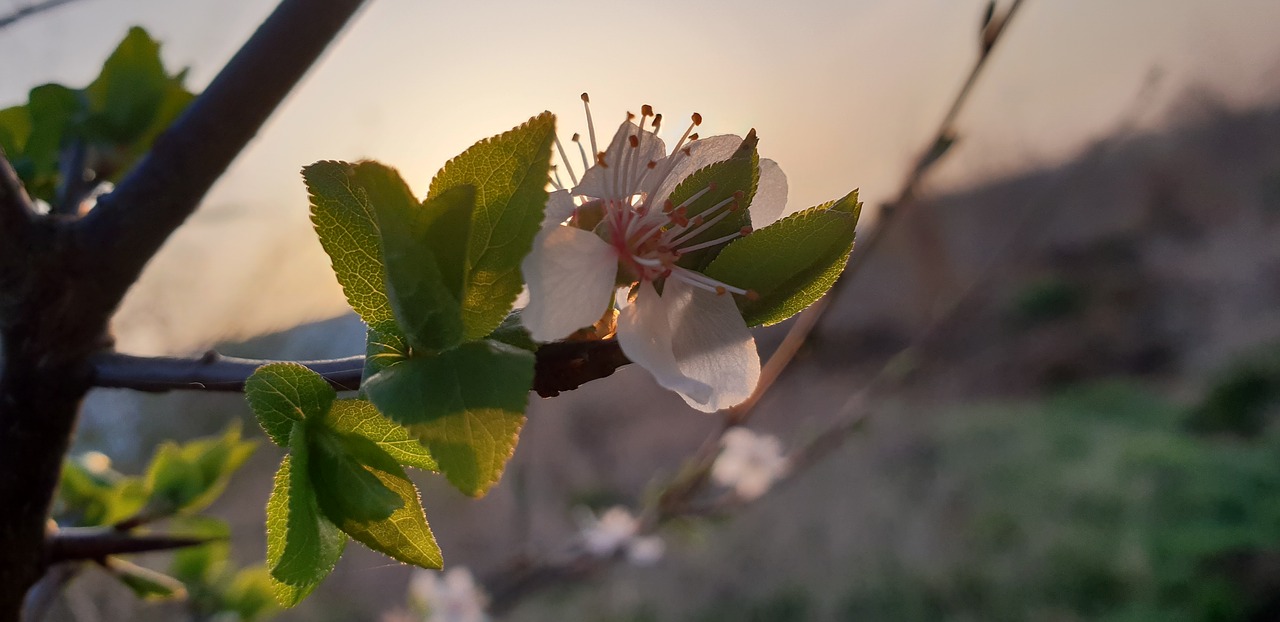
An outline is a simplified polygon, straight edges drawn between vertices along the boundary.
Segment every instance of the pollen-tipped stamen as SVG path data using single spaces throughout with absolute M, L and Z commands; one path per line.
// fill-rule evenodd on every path
M 588 94 L 584 92 L 581 96 L 584 106 L 585 114 L 587 121 L 589 136 L 593 153 L 599 153 L 593 121 L 589 105 L 589 98 Z
M 731 293 L 739 295 L 746 295 L 748 291 L 711 278 L 694 271 L 674 265 L 671 269 L 670 278 L 674 278 L 693 286 L 720 295 Z
M 555 144 L 558 150 L 562 162 L 574 186 L 578 186 L 578 179 L 569 160 L 560 140 L 558 136 L 554 136 Z

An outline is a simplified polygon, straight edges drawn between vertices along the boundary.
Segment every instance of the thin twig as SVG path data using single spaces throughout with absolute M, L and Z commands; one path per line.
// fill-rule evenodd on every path
M 21 20 L 75 1 L 76 0 L 45 0 L 45 1 L 19 8 L 11 13 L 0 18 L 0 29 L 7 27 Z
M 119 531 L 112 527 L 87 527 L 83 528 L 63 528 L 49 535 L 47 541 L 47 559 L 50 564 L 80 560 L 99 560 L 111 555 L 131 554 L 171 550 L 202 545 L 216 540 L 211 538 L 149 534 L 136 534 Z
M 94 370 L 93 385 L 102 388 L 124 388 L 149 392 L 165 392 L 175 390 L 193 390 L 241 392 L 249 376 L 262 365 L 281 362 L 291 362 L 303 365 L 322 375 L 330 385 L 339 390 L 355 390 L 359 388 L 365 361 L 365 356 L 320 360 L 284 361 L 227 357 L 211 351 L 199 357 L 145 357 L 106 351 L 92 356 L 90 362 Z M 615 340 L 564 342 L 543 345 L 536 353 L 534 390 L 546 398 L 577 387 L 584 383 L 610 375 L 618 368 L 629 363 Z

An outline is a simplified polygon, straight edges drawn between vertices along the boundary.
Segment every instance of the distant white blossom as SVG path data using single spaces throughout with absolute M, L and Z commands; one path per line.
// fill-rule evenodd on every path
M 419 569 L 415 570 L 408 589 L 409 604 L 418 615 L 411 618 L 425 622 L 484 622 L 489 619 L 485 611 L 488 599 L 465 567 L 454 567 L 443 573 Z
M 629 562 L 638 565 L 650 565 L 660 560 L 665 551 L 665 544 L 659 536 L 655 535 L 644 536 L 639 534 L 640 521 L 623 506 L 613 506 L 598 516 L 585 510 L 580 517 L 582 543 L 587 552 L 596 557 L 609 558 L 620 552 L 624 554 Z
M 733 489 L 738 496 L 745 500 L 753 500 L 763 495 L 779 479 L 787 472 L 788 460 L 783 454 L 780 441 L 772 435 L 756 433 L 741 427 L 734 427 L 725 432 L 721 439 L 722 448 L 712 467 L 711 478 L 718 485 Z

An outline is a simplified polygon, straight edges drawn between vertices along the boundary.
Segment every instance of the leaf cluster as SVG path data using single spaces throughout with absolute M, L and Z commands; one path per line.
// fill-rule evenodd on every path
M 184 110 L 195 96 L 183 86 L 186 70 L 170 74 L 160 60 L 160 45 L 142 28 L 134 27 L 106 60 L 98 77 L 85 88 L 73 88 L 58 84 L 44 84 L 31 89 L 26 104 L 0 109 L 0 146 L 32 196 L 51 204 L 58 200 L 58 189 L 64 184 L 78 180 L 64 178 L 69 172 L 93 183 L 116 182 L 137 162 L 163 130 Z M 81 164 L 81 170 L 67 170 L 67 164 Z M 79 158 L 68 155 L 77 150 L 82 152 Z

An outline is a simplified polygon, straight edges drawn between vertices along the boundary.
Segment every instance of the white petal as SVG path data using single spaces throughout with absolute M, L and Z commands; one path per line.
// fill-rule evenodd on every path
M 759 229 L 775 222 L 786 213 L 788 186 L 787 178 L 775 161 L 768 159 L 761 159 L 759 165 L 759 180 L 757 190 L 749 209 L 753 228 Z
M 688 147 L 689 156 L 679 152 L 672 154 L 671 158 L 675 163 L 672 169 L 653 193 L 655 205 L 661 205 L 680 182 L 694 172 L 711 164 L 728 159 L 742 144 L 742 138 L 734 135 L 717 135 L 696 141 Z
M 617 259 L 612 247 L 590 232 L 567 226 L 556 226 L 543 231 L 535 239 L 533 251 L 522 261 L 522 270 L 530 292 L 530 299 L 522 314 L 522 322 L 536 341 L 551 341 L 562 338 L 600 319 L 607 307 L 614 285 L 617 269 Z
M 629 359 L 648 370 L 660 385 L 681 395 L 687 401 L 692 400 L 697 403 L 706 402 L 711 396 L 711 387 L 706 383 L 691 379 L 681 373 L 672 350 L 672 331 L 668 320 L 669 314 L 665 299 L 659 296 L 650 282 L 643 282 L 634 301 L 621 309 L 617 322 L 617 338 L 623 351 Z
M 573 215 L 576 205 L 570 192 L 566 190 L 557 190 L 549 194 L 544 213 L 544 218 L 541 225 L 542 229 L 562 224 Z
M 573 194 L 595 198 L 624 199 L 638 193 L 649 161 L 659 162 L 665 157 L 665 143 L 651 131 L 641 129 L 633 122 L 625 121 L 619 128 L 605 153 L 604 159 L 606 166 L 594 165 L 584 173 L 582 180 L 574 189 Z M 638 136 L 638 147 L 631 147 L 628 142 L 632 136 Z
M 706 412 L 712 412 L 738 404 L 746 400 L 754 390 L 760 375 L 760 359 L 753 339 L 732 297 L 696 288 L 676 279 L 668 279 L 664 289 L 672 332 L 673 352 L 681 373 L 691 379 L 705 383 L 712 388 L 712 393 L 706 401 L 686 399 L 693 407 Z

